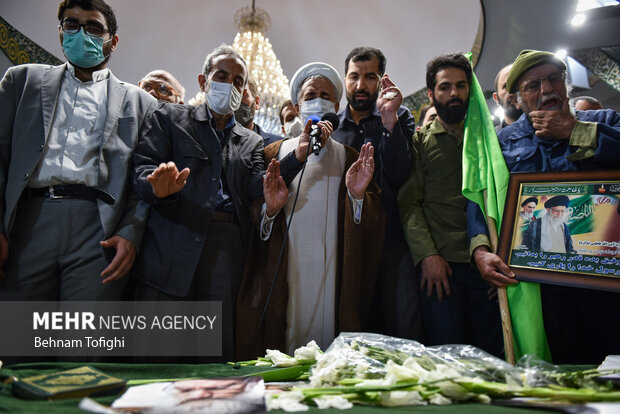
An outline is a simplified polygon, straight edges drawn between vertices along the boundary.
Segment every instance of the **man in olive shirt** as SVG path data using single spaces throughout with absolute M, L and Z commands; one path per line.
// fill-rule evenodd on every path
M 462 343 L 475 345 L 495 355 L 500 355 L 502 346 L 500 321 L 496 303 L 490 302 L 487 296 L 488 286 L 470 264 L 468 249 L 466 214 L 467 199 L 461 193 L 462 177 L 462 150 L 464 123 L 469 101 L 469 88 L 472 72 L 469 62 L 462 54 L 439 56 L 428 63 L 426 76 L 427 92 L 438 113 L 436 119 L 415 133 L 413 140 L 414 170 L 399 191 L 398 203 L 407 241 L 415 263 L 420 266 L 419 276 L 422 293 L 422 315 L 427 345 Z

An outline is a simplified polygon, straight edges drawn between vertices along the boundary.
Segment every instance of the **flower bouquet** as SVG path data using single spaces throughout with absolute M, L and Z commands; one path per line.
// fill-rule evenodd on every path
M 323 408 L 349 408 L 354 404 L 389 406 L 422 405 L 430 404 L 443 405 L 467 401 L 488 403 L 493 399 L 503 399 L 517 397 L 533 397 L 547 401 L 565 401 L 575 403 L 594 401 L 620 401 L 620 393 L 610 381 L 601 382 L 594 379 L 605 373 L 597 370 L 569 371 L 526 356 L 515 367 L 475 347 L 466 345 L 450 345 L 427 347 L 415 341 L 367 333 L 342 333 L 323 354 L 312 342 L 293 357 L 270 350 L 265 357 L 255 361 L 245 361 L 244 364 L 260 363 L 280 367 L 284 370 L 294 367 L 304 368 L 295 372 L 274 370 L 266 372 L 276 381 L 304 379 L 308 374 L 308 382 L 295 384 L 289 391 L 267 393 L 267 405 L 269 409 L 283 409 L 287 411 L 306 411 L 311 404 Z M 308 365 L 313 355 L 316 361 L 313 365 Z

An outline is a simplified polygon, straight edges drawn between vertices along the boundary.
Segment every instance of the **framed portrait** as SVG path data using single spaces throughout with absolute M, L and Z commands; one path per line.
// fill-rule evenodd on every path
M 519 280 L 529 281 L 620 292 L 620 171 L 573 172 L 531 173 L 511 173 L 498 246 L 498 255 L 508 264 Z

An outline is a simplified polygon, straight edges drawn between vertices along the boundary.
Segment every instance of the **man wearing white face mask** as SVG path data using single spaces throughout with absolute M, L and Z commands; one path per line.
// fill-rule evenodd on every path
M 304 127 L 303 123 L 300 118 L 291 100 L 289 99 L 284 102 L 280 108 L 279 116 L 281 124 L 282 132 L 286 138 L 295 138 L 301 135 L 303 131 Z
M 334 141 L 330 136 L 333 126 L 327 121 L 319 122 L 321 148 L 318 155 L 310 154 L 304 170 L 288 185 L 280 176 L 281 163 L 287 153 L 309 139 L 312 121 L 308 120 L 300 137 L 277 142 L 265 148 L 265 161 L 270 162 L 263 185 L 265 202 L 260 213 L 256 214 L 260 237 L 252 242 L 253 254 L 247 267 L 253 270 L 245 274 L 239 296 L 237 318 L 238 357 L 245 358 L 265 352 L 265 347 L 291 351 L 313 339 L 324 349 L 340 331 L 365 331 L 380 257 L 375 252 L 382 247 L 385 219 L 377 188 L 372 179 L 374 167 L 372 144 L 363 145 L 360 152 Z M 326 112 L 336 113 L 342 92 L 342 82 L 336 70 L 326 63 L 314 62 L 301 67 L 291 79 L 291 100 L 304 120 L 313 115 L 321 118 Z M 269 292 L 289 219 L 294 209 L 294 215 L 289 225 L 287 246 L 276 279 L 264 323 L 255 339 L 260 317 Z M 300 196 L 295 204 L 296 193 Z
M 145 92 L 116 78 L 106 66 L 119 41 L 115 13 L 103 0 L 63 0 L 58 7 L 59 36 L 67 62 L 59 66 L 31 64 L 10 67 L 0 83 L 0 168 L 2 177 L 0 184 L 0 300 L 119 300 L 128 278 L 123 278 L 130 270 L 140 244 L 148 208 L 129 190 L 131 153 L 138 140 L 138 132 L 147 112 L 156 109 L 156 100 Z
M 142 249 L 137 259 L 134 274 L 139 280 L 136 296 L 142 300 L 213 300 L 222 302 L 223 344 L 221 361 L 232 360 L 234 347 L 232 338 L 235 301 L 244 264 L 250 231 L 249 208 L 251 201 L 262 194 L 262 178 L 265 168 L 263 158 L 263 141 L 260 136 L 236 123 L 232 112 L 239 108 L 248 75 L 246 64 L 242 57 L 229 45 L 221 45 L 207 56 L 198 80 L 202 91 L 206 93 L 206 102 L 197 106 L 187 106 L 163 104 L 147 119 L 141 133 L 141 139 L 134 155 L 134 187 L 141 198 L 152 206 Z M 292 170 L 298 169 L 301 164 L 293 152 L 284 162 Z

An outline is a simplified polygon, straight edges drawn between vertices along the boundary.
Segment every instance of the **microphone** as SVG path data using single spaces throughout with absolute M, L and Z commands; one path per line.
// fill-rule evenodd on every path
M 318 156 L 321 148 L 321 135 L 322 131 L 320 127 L 316 124 L 319 120 L 317 116 L 313 115 L 307 119 L 311 119 L 313 122 L 312 128 L 310 134 L 310 143 L 313 153 Z M 338 128 L 339 124 L 339 117 L 334 113 L 325 113 L 321 119 L 321 121 L 328 121 L 332 124 L 334 132 Z

